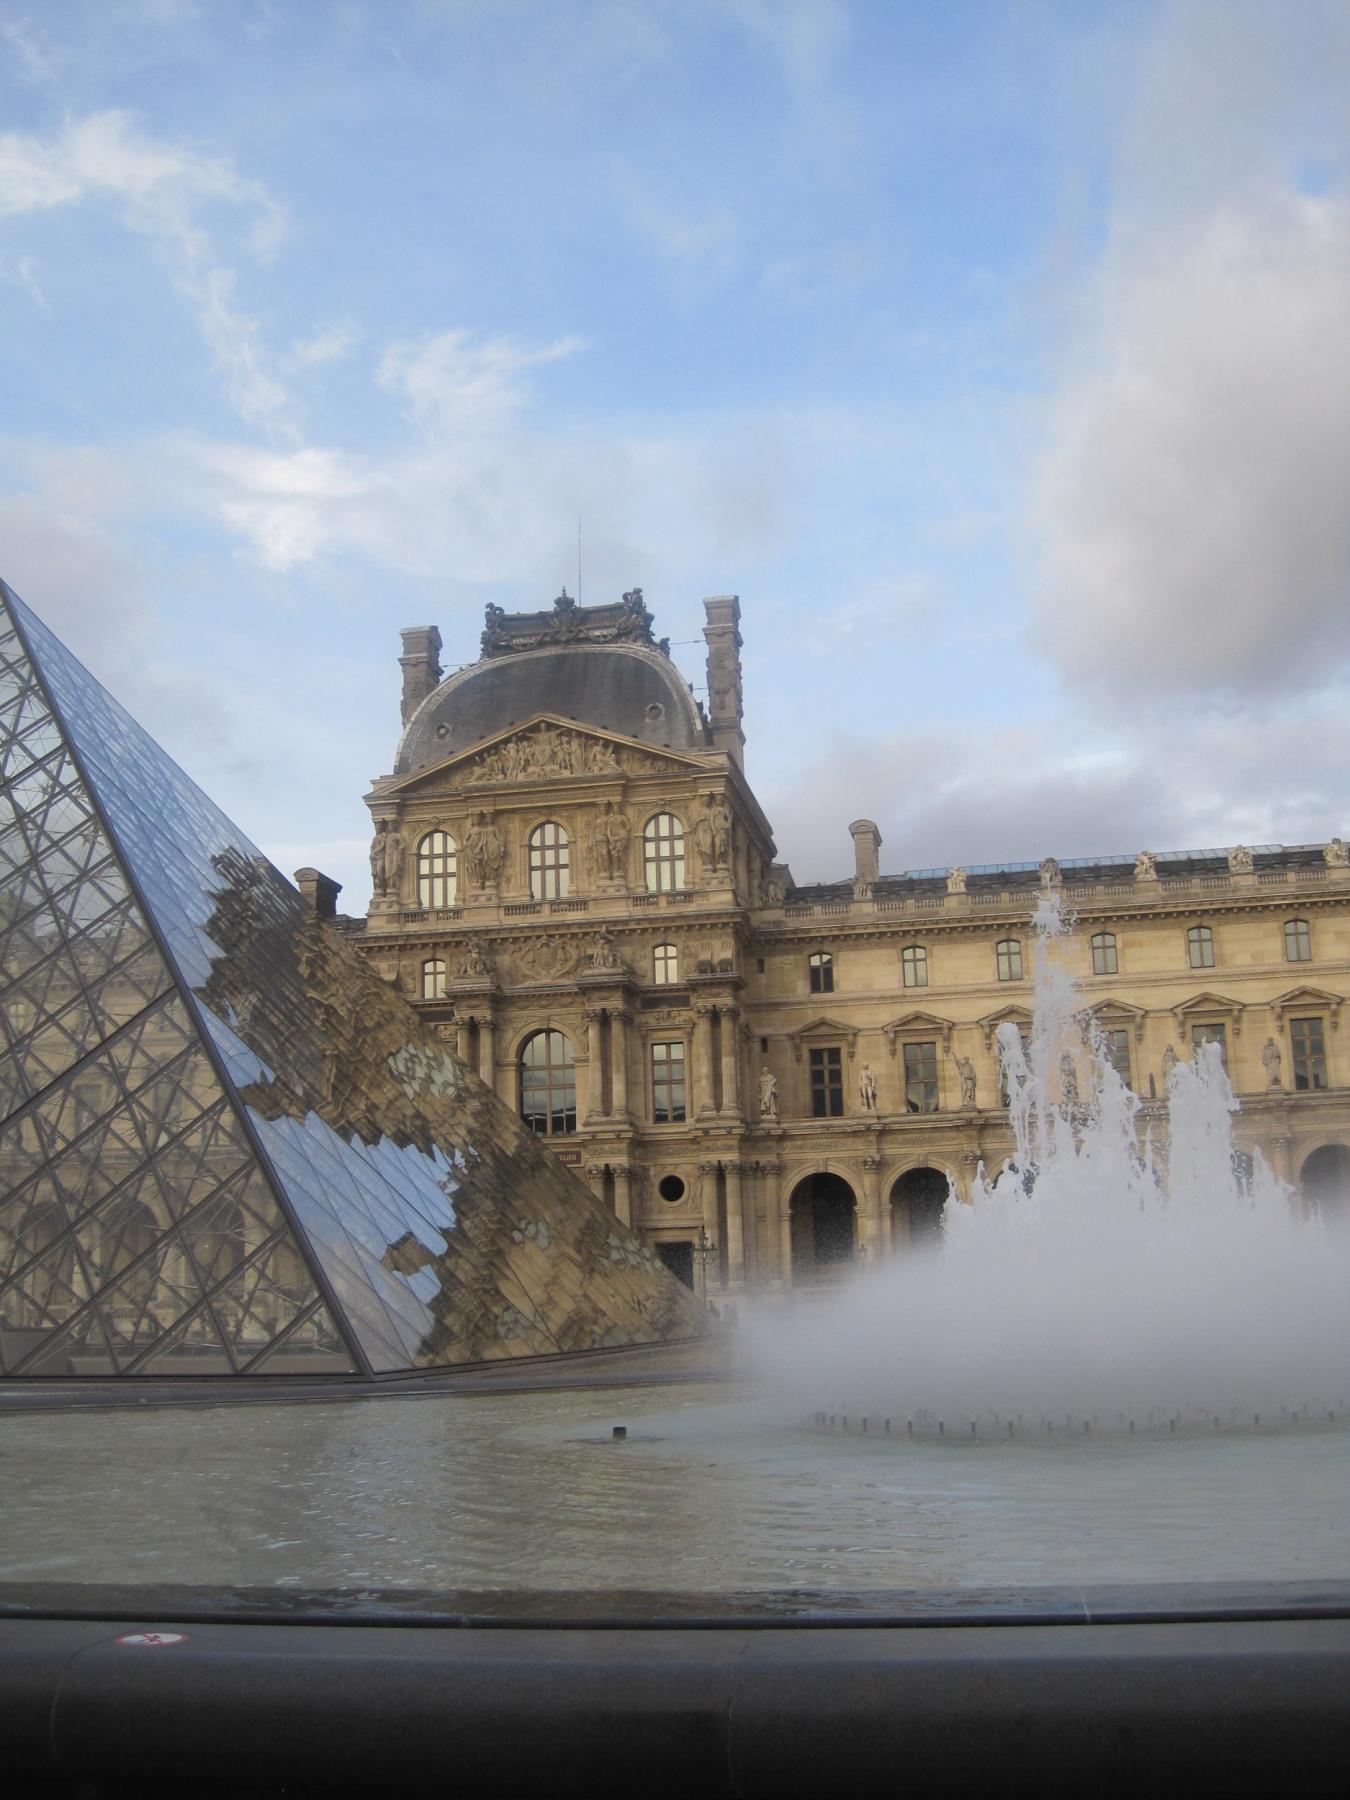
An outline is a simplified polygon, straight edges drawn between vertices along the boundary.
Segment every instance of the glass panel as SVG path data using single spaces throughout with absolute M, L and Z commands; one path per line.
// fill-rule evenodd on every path
M 697 1305 L 436 1039 L 337 934 L 317 923 L 293 889 L 24 608 L 18 615 L 52 693 L 59 727 L 77 738 L 92 797 L 59 744 L 17 773 L 8 795 L 22 829 L 0 827 L 1 871 L 17 872 L 26 918 L 0 904 L 6 974 L 18 984 L 3 1000 L 6 1041 L 27 1045 L 48 1086 L 0 1132 L 0 1183 L 22 1203 L 3 1241 L 16 1247 L 35 1208 L 56 1208 L 67 1249 L 39 1250 L 87 1271 L 83 1313 L 28 1350 L 0 1347 L 5 1368 L 164 1372 L 351 1367 L 347 1330 L 377 1370 L 698 1332 Z M 576 1129 L 575 1065 L 567 1038 L 553 1032 L 533 1060 L 545 1134 Z M 552 821 L 539 839 L 537 873 L 553 898 L 567 893 L 571 846 Z M 0 719 L 0 743 L 20 757 L 43 724 L 14 682 L 11 710 Z M 30 1307 L 13 1266 L 0 1279 L 0 1304 Z M 26 1072 L 9 1056 L 11 1088 L 22 1088 Z M 601 1249 L 619 1237 L 622 1263 Z M 235 1085 L 227 1097 L 217 1056 Z

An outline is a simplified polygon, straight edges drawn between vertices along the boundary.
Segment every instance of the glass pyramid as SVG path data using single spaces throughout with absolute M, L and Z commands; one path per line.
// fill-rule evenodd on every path
M 262 1373 L 364 1375 L 698 1335 L 702 1312 L 686 1291 L 445 1047 L 105 691 L 2 581 L 0 585 L 0 1375 L 60 1377 Z

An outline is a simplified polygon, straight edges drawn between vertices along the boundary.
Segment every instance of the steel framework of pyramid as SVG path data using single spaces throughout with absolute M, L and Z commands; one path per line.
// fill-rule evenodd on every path
M 704 1327 L 696 1301 L 445 1047 L 105 691 L 2 581 L 0 588 L 0 1375 L 47 1377 L 296 1373 L 367 1375 L 693 1336 Z

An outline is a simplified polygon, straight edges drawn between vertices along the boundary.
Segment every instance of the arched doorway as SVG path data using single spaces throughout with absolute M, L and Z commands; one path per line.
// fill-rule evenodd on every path
M 1312 1151 L 1302 1165 L 1300 1184 L 1308 1213 L 1320 1216 L 1328 1223 L 1350 1226 L 1350 1147 L 1334 1143 Z
M 892 1243 L 899 1248 L 918 1248 L 935 1245 L 941 1241 L 944 1211 L 951 1193 L 946 1173 L 929 1165 L 906 1171 L 893 1185 L 890 1198 Z
M 806 1176 L 794 1188 L 789 1201 L 792 1256 L 792 1279 L 795 1286 L 834 1278 L 854 1263 L 856 1220 L 856 1198 L 850 1184 L 837 1174 L 823 1171 Z

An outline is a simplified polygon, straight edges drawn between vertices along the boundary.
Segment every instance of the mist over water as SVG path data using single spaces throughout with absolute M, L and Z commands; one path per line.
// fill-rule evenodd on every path
M 831 1295 L 750 1328 L 755 1360 L 811 1410 L 891 1421 L 895 1431 L 1000 1434 L 1008 1428 L 1114 1431 L 1279 1424 L 1282 1420 L 1344 1418 L 1350 1386 L 1350 1231 L 1304 1215 L 1301 1204 L 1256 1156 L 1249 1175 L 1233 1161 L 1232 1114 L 1239 1110 L 1217 1045 L 1203 1045 L 1170 1073 L 1165 1141 L 1139 1130 L 1140 1101 L 1120 1079 L 1062 961 L 1068 928 L 1055 895 L 1036 912 L 1034 1024 L 1026 1053 L 1015 1026 L 998 1028 L 1016 1152 L 997 1172 L 981 1166 L 969 1207 L 948 1199 L 941 1242 L 862 1271 Z

